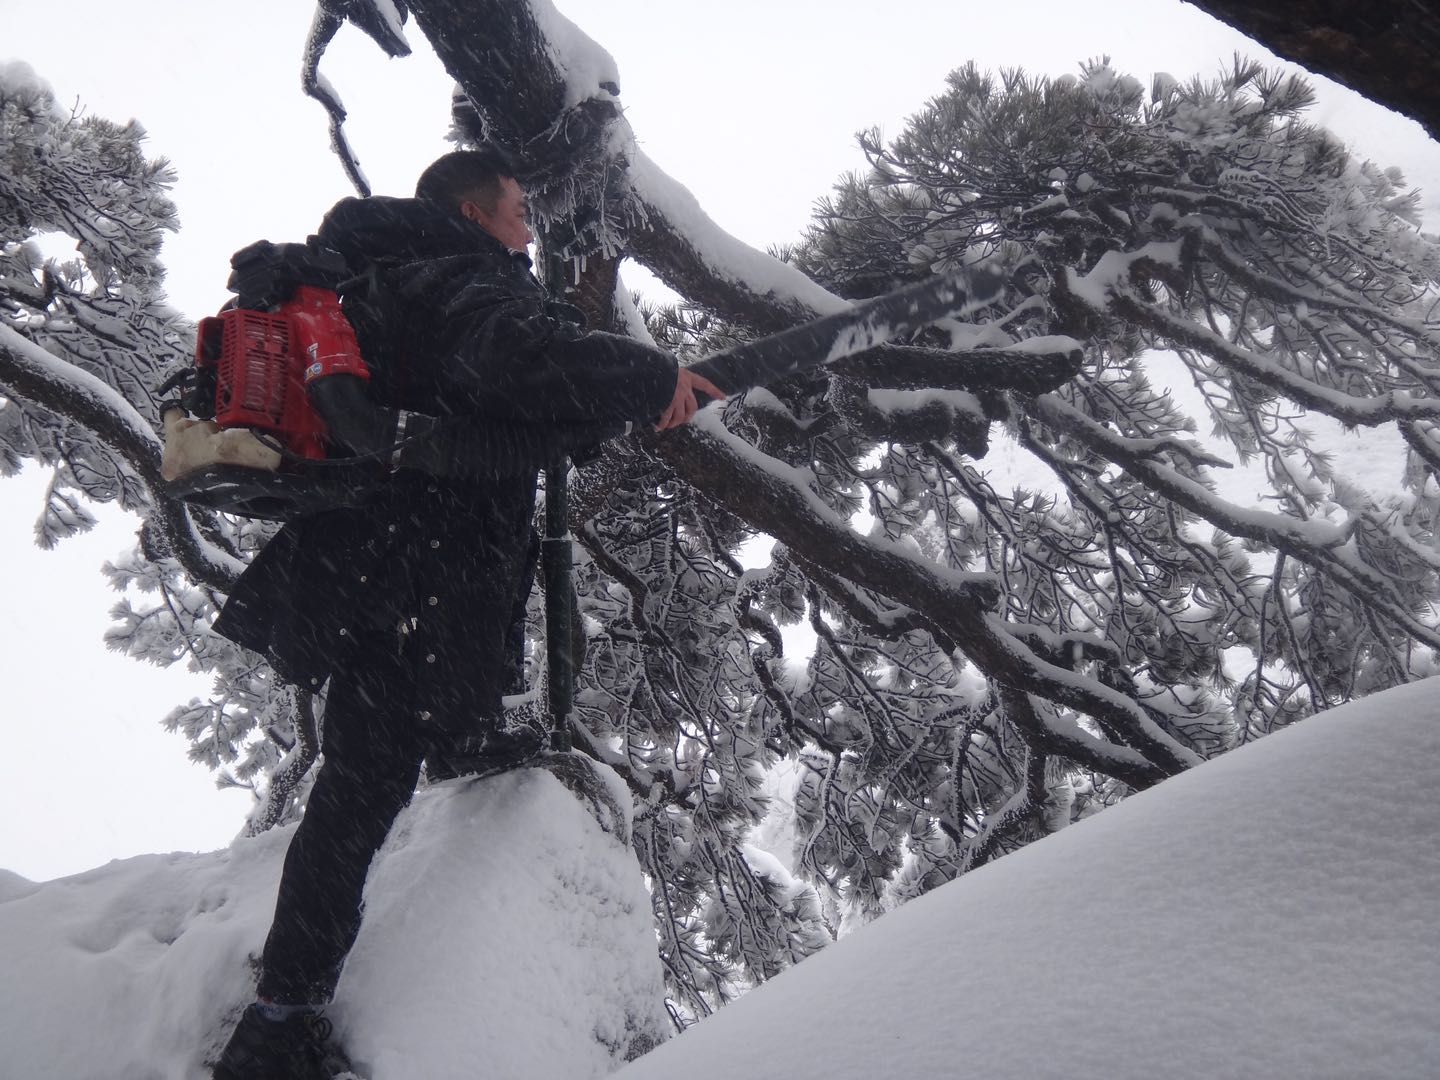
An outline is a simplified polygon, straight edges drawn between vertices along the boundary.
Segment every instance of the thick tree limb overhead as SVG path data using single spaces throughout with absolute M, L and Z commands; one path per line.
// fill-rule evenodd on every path
M 470 0 L 410 0 L 409 9 L 449 74 L 459 83 L 487 126 L 492 140 L 516 148 L 547 130 L 565 108 L 565 82 L 554 62 L 529 4 L 519 0 L 503 0 L 479 5 Z
M 993 584 L 976 575 L 944 575 L 873 543 L 809 505 L 803 484 L 776 483 L 768 470 L 704 432 L 685 429 L 647 442 L 652 450 L 707 497 L 820 565 L 844 565 L 847 578 L 914 608 L 956 640 L 988 676 L 1105 720 L 1129 745 L 1115 746 L 1086 737 L 1071 750 L 1096 769 L 1141 787 L 1195 764 L 1196 757 L 1158 729 L 1134 701 L 1090 679 L 1049 665 L 1004 629 L 1004 620 L 987 612 L 999 601 Z M 754 252 L 699 218 L 670 181 L 612 129 L 599 143 L 627 175 L 625 195 L 633 200 L 621 245 L 689 299 L 760 330 L 779 330 L 833 310 L 841 302 L 788 266 L 775 261 L 776 289 L 761 293 L 753 284 Z M 497 0 L 484 6 L 482 18 L 468 0 L 419 0 L 411 5 L 417 21 L 466 95 L 486 138 L 518 149 L 560 129 L 576 95 L 526 0 Z M 1012 374 L 1029 394 L 1050 388 L 1070 373 L 1074 360 L 1072 349 L 1057 346 L 1053 356 L 976 356 L 976 371 L 991 388 L 1007 388 Z M 880 381 L 888 360 L 915 379 L 928 357 L 882 348 L 866 358 L 867 375 Z M 616 94 L 617 86 L 593 87 L 596 102 Z M 571 213 L 600 215 L 601 207 L 572 206 Z M 591 183 L 591 191 L 614 190 Z M 624 125 L 618 113 L 610 123 Z
M 1047 393 L 1072 379 L 1080 369 L 1084 358 L 1079 343 L 1067 338 L 1035 339 L 1011 348 L 979 349 L 956 352 L 908 346 L 887 346 L 834 361 L 830 366 L 832 371 L 862 379 L 872 385 L 908 389 L 1012 390 L 1025 394 Z
M 726 277 L 718 275 L 665 210 L 645 199 L 642 192 L 641 200 L 645 210 L 645 218 L 632 229 L 627 239 L 630 254 L 653 272 L 669 287 L 691 302 L 712 310 L 718 310 L 742 325 L 763 334 L 776 333 L 828 313 L 795 298 L 754 291 L 740 276 Z
M 1195 6 L 1250 37 L 1282 57 L 1338 81 L 1370 99 L 1417 120 L 1432 138 L 1440 141 L 1440 96 L 1435 89 L 1437 57 L 1440 53 L 1440 8 L 1417 0 L 1380 0 L 1362 5 L 1341 0 L 1271 0 L 1265 4 L 1244 0 L 1190 0 Z
M 844 302 L 779 260 L 771 260 L 721 230 L 706 218 L 688 193 L 637 150 L 627 122 L 615 107 L 616 85 L 608 82 L 587 88 L 570 85 L 526 0 L 498 0 L 480 7 L 466 0 L 421 0 L 410 9 L 477 115 L 462 122 L 475 138 L 500 144 L 521 158 L 543 186 L 550 184 L 563 161 L 584 159 L 599 146 L 625 178 L 619 194 L 608 178 L 592 178 L 591 190 L 630 205 L 618 225 L 624 235 L 610 239 L 688 301 L 765 335 L 835 311 Z M 960 366 L 986 388 L 1034 393 L 1050 389 L 1069 376 L 1070 350 L 1058 349 L 1054 357 L 978 354 Z M 917 361 L 894 346 L 882 346 L 866 356 L 872 383 L 903 386 Z M 757 260 L 767 262 L 778 287 L 768 290 L 754 288 L 750 272 Z M 600 218 L 599 206 L 567 207 L 576 218 Z M 872 372 L 894 366 L 899 381 L 891 383 Z M 577 105 L 567 104 L 586 89 L 593 96 Z M 706 236 L 703 246 L 691 235 L 698 224 Z M 543 208 L 547 194 L 532 192 L 532 201 Z M 618 227 L 613 207 L 608 210 L 610 229 Z M 567 195 L 586 184 L 563 184 Z

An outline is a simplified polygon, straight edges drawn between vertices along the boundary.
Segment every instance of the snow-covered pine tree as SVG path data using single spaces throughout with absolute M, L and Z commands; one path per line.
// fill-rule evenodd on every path
M 1152 93 L 1098 65 L 1056 83 L 962 72 L 893 145 L 868 140 L 872 174 L 849 182 L 788 266 L 726 238 L 638 148 L 619 109 L 613 61 L 542 2 L 489 0 L 487 20 L 473 20 L 473 0 L 425 0 L 407 5 L 461 85 L 463 107 L 489 138 L 546 151 L 530 183 L 540 224 L 560 236 L 601 324 L 647 334 L 688 355 L 771 330 L 952 263 L 992 256 L 1008 269 L 1007 296 L 979 319 L 751 394 L 693 428 L 608 449 L 575 497 L 586 642 L 576 740 L 624 774 L 637 798 L 636 848 L 649 875 L 677 1019 L 683 1022 L 822 945 L 847 916 L 865 917 L 1219 750 L 1332 701 L 1429 672 L 1435 559 L 1429 547 L 1434 498 L 1434 248 L 1409 226 L 1398 177 L 1352 165 L 1324 135 L 1298 121 L 1304 88 L 1243 65 L 1212 85 L 1159 79 Z M 46 295 L 43 265 L 8 266 L 0 377 L 8 399 L 93 432 L 151 488 L 145 558 L 116 572 L 140 580 L 183 566 L 189 580 L 221 591 L 260 536 L 155 500 L 153 418 L 135 422 L 114 395 L 91 393 L 78 365 L 36 343 L 44 322 L 110 287 L 82 281 L 68 294 Z M 280 819 L 313 747 L 308 701 L 293 703 L 263 668 L 206 652 L 207 593 L 169 604 L 177 588 L 131 621 L 145 649 L 214 660 L 231 681 L 185 715 L 200 757 L 274 766 L 263 823 Z M 1412 497 L 1384 508 L 1331 484 L 1293 426 L 1296 405 L 1355 424 L 1399 423 L 1414 450 Z M 1144 377 L 1159 348 L 1175 349 L 1233 450 L 1268 463 L 1279 510 L 1228 506 L 1205 483 L 1222 451 L 1196 442 L 1178 405 Z M 643 324 L 612 276 L 619 251 L 644 261 L 694 306 Z M 1020 493 L 990 482 L 980 466 L 995 420 L 1054 478 Z M 754 844 L 759 824 L 768 837 L 797 836 L 795 874 Z M 795 769 L 794 813 L 768 817 L 778 768 Z M 813 656 L 791 665 L 781 630 L 804 622 L 815 639 Z M 762 533 L 779 540 L 764 567 L 741 555 Z M 21 245 L 38 231 L 18 209 L 5 239 Z
M 861 298 L 979 258 L 1001 261 L 1011 284 L 1004 302 L 981 322 L 752 394 L 726 408 L 727 434 L 766 456 L 761 472 L 792 475 L 878 544 L 904 548 L 940 573 L 984 573 L 998 584 L 999 608 L 976 622 L 944 624 L 879 586 L 860 587 L 839 545 L 777 546 L 763 570 L 738 561 L 765 515 L 722 496 L 716 474 L 612 454 L 609 510 L 583 526 L 591 656 L 582 676 L 581 719 L 596 742 L 617 748 L 642 790 L 642 853 L 667 925 L 695 928 L 663 941 L 677 998 L 697 1010 L 820 943 L 815 922 L 786 938 L 783 909 L 748 902 L 745 828 L 766 813 L 757 778 L 783 756 L 800 762 L 793 821 L 807 917 L 869 916 L 1121 797 L 1162 774 L 1336 703 L 1435 672 L 1436 399 L 1438 247 L 1421 235 L 1400 175 L 1351 160 L 1332 137 L 1302 119 L 1312 97 L 1305 83 L 1239 60 L 1216 80 L 1142 85 L 1098 62 L 1059 80 L 961 70 L 891 145 L 865 135 L 869 172 L 846 178 L 790 261 L 839 295 Z M 1307 436 L 1306 419 L 1364 428 L 1398 424 L 1411 449 L 1410 494 L 1382 502 L 1335 479 Z M 744 317 L 703 301 L 689 308 L 649 313 L 647 332 L 683 355 L 700 356 L 748 334 Z M 1233 505 L 1214 492 L 1214 468 L 1263 461 L 1273 506 Z M 1075 378 L 995 388 L 984 363 L 1046 356 Z M 1028 463 L 1026 487 L 1008 487 L 986 473 L 987 419 Z M 781 628 L 805 621 L 816 643 L 802 673 L 784 661 Z M 1204 414 L 1191 417 L 1158 378 L 1191 381 Z M 1084 683 L 1131 710 L 1080 708 L 1070 691 Z M 995 644 L 1029 652 L 1016 668 Z
M 1004 413 L 1011 432 L 1057 478 L 1068 506 L 982 494 L 977 505 L 1004 508 L 1006 521 L 978 521 L 965 536 L 1004 577 L 1011 612 L 1029 617 L 1040 611 L 1054 631 L 1103 630 L 1165 725 L 1205 752 L 1311 711 L 1430 671 L 1436 562 L 1430 545 L 1435 507 L 1432 366 L 1440 339 L 1433 314 L 1440 248 L 1418 232 L 1414 198 L 1398 173 L 1352 161 L 1333 138 L 1300 117 L 1313 98 L 1305 82 L 1239 60 L 1217 80 L 1183 85 L 1158 75 L 1151 91 L 1100 63 L 1085 65 L 1080 79 L 995 78 L 964 68 L 889 148 L 866 136 L 872 172 L 846 179 L 797 256 L 798 265 L 842 291 L 910 278 L 917 268 L 994 256 L 1010 267 L 1025 335 L 1066 333 L 1086 344 L 1086 369 L 1066 388 L 1033 399 L 1011 394 Z M 1362 429 L 1397 423 L 1412 453 L 1411 496 L 1383 505 L 1332 479 L 1328 459 L 1310 448 L 1307 415 Z M 1174 352 L 1205 403 L 1205 420 L 1225 445 L 1218 452 L 1184 439 L 1197 423 L 1147 377 L 1157 348 Z M 1207 469 L 1235 458 L 1263 460 L 1276 511 L 1231 506 L 1206 489 Z M 1076 531 L 1037 550 L 1003 537 L 1044 536 L 1055 525 Z M 1203 525 L 1215 527 L 1219 540 L 1197 542 Z
M 11 476 L 28 460 L 50 469 L 53 476 L 36 530 L 37 541 L 47 548 L 93 524 L 83 501 L 117 502 L 143 519 L 139 545 L 130 556 L 105 567 L 112 584 L 121 591 L 107 645 L 160 666 L 180 662 L 217 676 L 212 696 L 176 709 L 164 722 L 190 739 L 192 759 L 219 773 L 221 783 L 239 783 L 276 797 L 257 811 L 257 819 L 273 825 L 294 803 L 293 785 L 273 784 L 271 773 L 286 753 L 308 767 L 315 740 L 295 739 L 296 696 L 263 665 L 207 631 L 224 591 L 272 528 L 204 513 L 191 518 L 184 508 L 159 496 L 159 388 L 169 372 L 191 361 L 195 327 L 165 303 L 160 250 L 164 234 L 178 226 L 167 192 L 175 177 L 167 161 L 145 157 L 143 128 L 61 108 L 48 84 L 23 62 L 0 65 L 0 438 L 0 471 Z
M 147 161 L 139 151 L 143 132 L 135 122 L 122 126 L 98 118 L 72 115 L 57 104 L 51 91 L 26 65 L 11 61 L 0 72 L 0 127 L 5 153 L 0 183 L 5 327 L 108 383 L 154 428 L 158 420 L 151 391 L 164 369 L 184 355 L 185 326 L 159 303 L 159 246 L 165 230 L 174 228 L 174 209 L 164 193 L 174 178 L 166 161 Z M 37 526 L 37 539 L 47 548 L 91 523 L 76 496 L 118 501 L 128 510 L 141 511 L 146 505 L 142 482 L 116 452 L 86 431 L 12 394 L 0 415 L 0 437 L 7 475 L 26 457 L 56 468 L 44 513 Z M 44 257 L 42 242 L 61 240 L 77 255 L 62 262 Z

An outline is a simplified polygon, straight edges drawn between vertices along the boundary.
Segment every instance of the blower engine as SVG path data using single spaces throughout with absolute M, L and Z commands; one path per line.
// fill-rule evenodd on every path
M 367 375 L 353 329 L 341 311 L 335 292 L 316 286 L 298 286 L 291 298 L 272 313 L 236 307 L 200 322 L 195 363 L 215 384 L 214 421 L 222 430 L 240 428 L 271 435 L 292 454 L 310 461 L 326 457 L 326 427 L 310 404 L 304 387 L 315 377 L 338 372 Z
M 161 394 L 180 389 L 179 400 L 165 407 L 165 450 L 161 468 L 172 494 L 190 503 L 246 516 L 285 520 L 299 513 L 354 502 L 358 477 L 344 462 L 327 462 L 327 427 L 310 402 L 305 387 L 316 378 L 340 373 L 369 378 L 354 331 L 341 309 L 336 289 L 349 273 L 339 253 L 300 244 L 272 244 L 263 240 L 235 254 L 229 286 L 239 296 L 216 316 L 200 320 L 194 364 L 168 379 Z

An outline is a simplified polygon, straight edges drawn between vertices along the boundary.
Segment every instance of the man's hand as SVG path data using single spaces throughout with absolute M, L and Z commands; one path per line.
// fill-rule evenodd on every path
M 723 400 L 727 395 L 710 381 L 684 367 L 680 367 L 673 399 L 656 424 L 656 430 L 663 431 L 685 424 L 692 419 L 700 406 L 695 395 L 697 391 L 710 399 Z

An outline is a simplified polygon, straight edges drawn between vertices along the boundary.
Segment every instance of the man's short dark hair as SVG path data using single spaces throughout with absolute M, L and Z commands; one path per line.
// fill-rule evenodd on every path
M 456 211 L 467 198 L 476 201 L 487 211 L 494 211 L 501 194 L 501 178 L 514 177 L 514 170 L 500 153 L 484 150 L 453 151 L 439 158 L 426 168 L 417 181 L 415 197 L 435 202 Z

